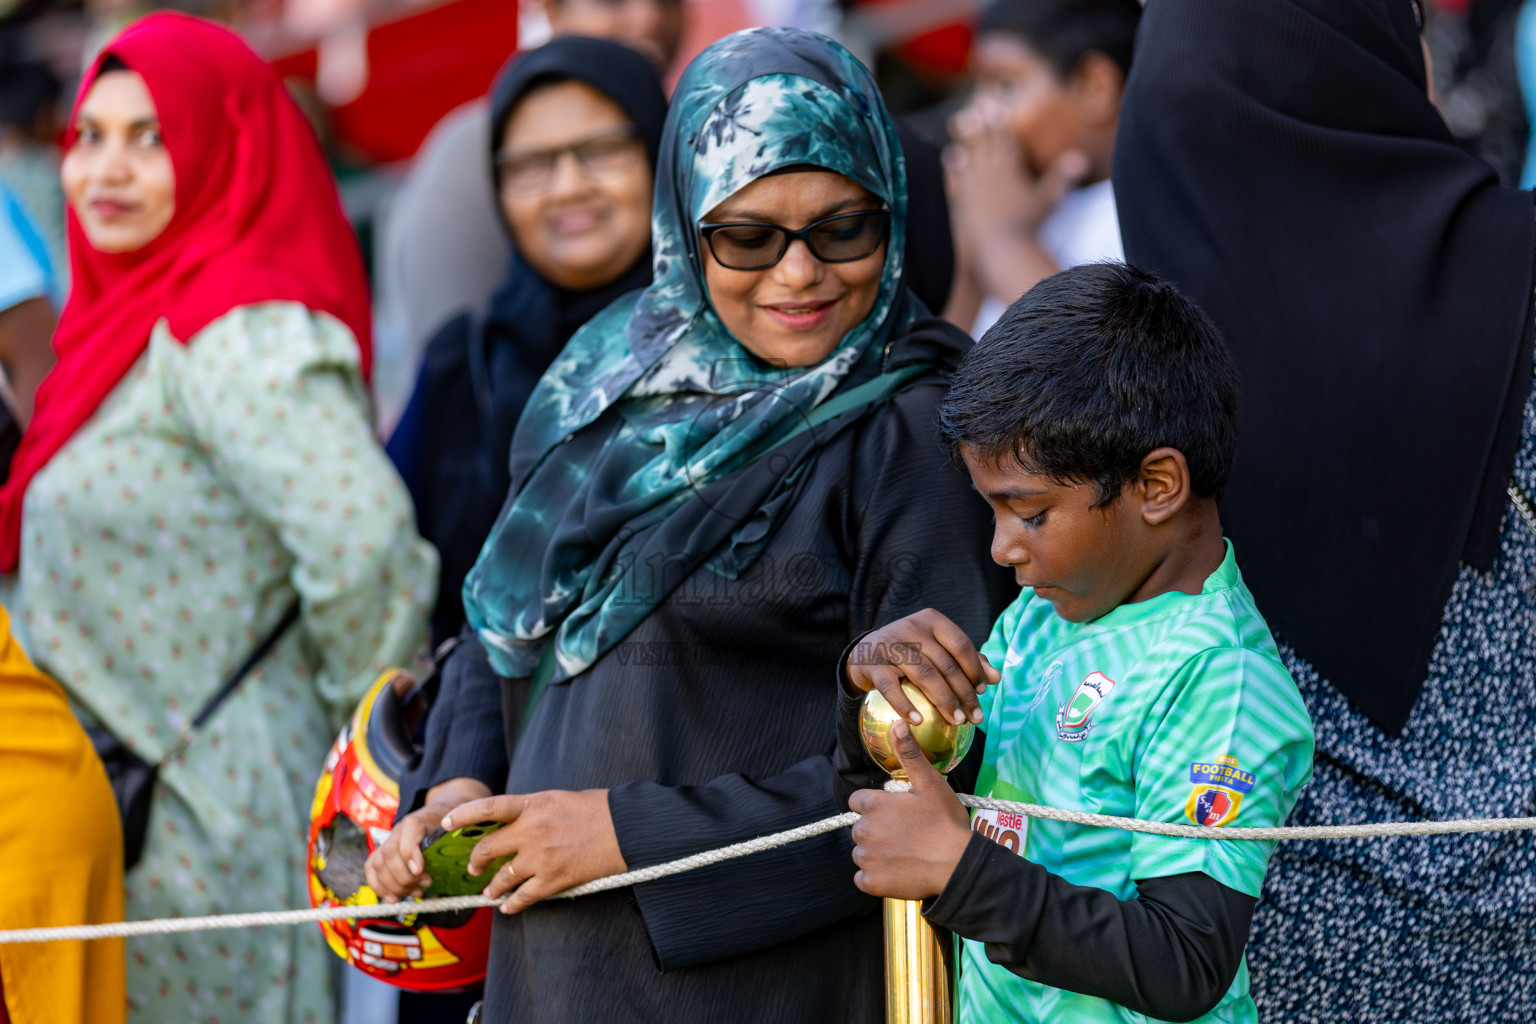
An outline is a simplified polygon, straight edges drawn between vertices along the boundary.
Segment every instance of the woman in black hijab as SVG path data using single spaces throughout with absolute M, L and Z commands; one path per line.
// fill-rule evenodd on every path
M 1492 169 L 1458 149 L 1429 98 L 1413 0 L 1158 0 L 1147 7 L 1128 87 L 1113 174 L 1128 259 L 1184 288 L 1225 331 L 1245 378 L 1242 448 L 1222 513 L 1260 606 L 1277 634 L 1317 726 L 1317 773 L 1291 818 L 1301 823 L 1514 816 L 1536 808 L 1536 644 L 1536 521 L 1526 496 L 1536 492 L 1536 408 L 1530 404 L 1533 254 L 1536 226 L 1531 194 L 1500 187 Z M 1536 839 L 1528 832 L 1474 836 L 1281 845 L 1255 920 L 1250 960 L 1260 1010 L 1298 1020 L 1428 1021 L 1506 1018 L 1506 1008 L 1536 999 Z
M 656 71 L 641 54 L 609 40 L 564 36 L 514 58 L 499 75 L 492 89 L 491 162 L 502 216 L 513 245 L 508 274 L 482 313 L 464 315 L 446 323 L 428 346 L 415 390 L 388 449 L 413 495 L 420 529 L 442 555 L 442 578 L 433 619 L 434 642 L 455 635 L 463 623 L 462 584 L 511 486 L 506 459 L 514 426 L 537 381 L 576 330 L 616 298 L 651 283 L 650 212 L 655 163 L 667 106 Z

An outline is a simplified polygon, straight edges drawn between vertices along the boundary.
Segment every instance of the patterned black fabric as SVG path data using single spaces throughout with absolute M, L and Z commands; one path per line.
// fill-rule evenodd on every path
M 1421 838 L 1283 843 L 1273 858 L 1248 951 L 1255 998 L 1263 1018 L 1298 1024 L 1444 1024 L 1451 1021 L 1536 1021 L 1536 834 L 1518 832 Z M 1446 609 L 1423 691 L 1401 736 L 1388 737 L 1283 642 L 1282 651 L 1312 714 L 1318 743 L 1315 774 L 1288 823 L 1302 825 L 1401 820 L 1536 815 L 1536 535 L 1511 503 L 1504 515 L 1498 557 L 1489 573 L 1462 567 Z M 1514 477 L 1527 494 L 1536 493 L 1536 403 L 1528 400 Z

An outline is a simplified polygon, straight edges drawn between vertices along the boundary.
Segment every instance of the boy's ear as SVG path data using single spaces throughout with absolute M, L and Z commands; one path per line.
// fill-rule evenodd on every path
M 1163 447 L 1149 452 L 1142 461 L 1135 489 L 1140 499 L 1143 520 L 1149 525 L 1155 526 L 1167 521 L 1179 512 L 1188 502 L 1192 494 L 1189 469 L 1182 453 L 1173 448 Z
M 1118 117 L 1124 90 L 1125 80 L 1119 65 L 1105 53 L 1090 51 L 1081 57 L 1069 76 L 1068 84 L 1081 117 L 1089 123 L 1098 126 L 1113 124 Z

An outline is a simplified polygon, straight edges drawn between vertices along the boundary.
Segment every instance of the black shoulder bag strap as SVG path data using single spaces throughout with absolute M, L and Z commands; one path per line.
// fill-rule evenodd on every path
M 106 771 L 119 809 L 124 846 L 124 870 L 133 867 L 141 858 L 147 834 L 151 799 L 159 771 L 183 753 L 197 733 L 213 716 L 300 617 L 301 601 L 296 597 L 279 621 L 205 703 L 166 754 L 155 765 L 144 761 L 114 733 L 103 725 L 92 726 L 87 732 Z
M 159 763 L 161 767 L 169 763 L 183 752 L 199 730 L 210 720 L 224 702 L 235 692 L 248 676 L 299 619 L 301 614 L 301 601 L 296 596 L 281 618 L 243 661 L 208 699 L 189 725 L 184 729 L 171 749 Z

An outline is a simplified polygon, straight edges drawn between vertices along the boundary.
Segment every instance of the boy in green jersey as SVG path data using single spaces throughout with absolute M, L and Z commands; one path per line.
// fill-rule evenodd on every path
M 1230 354 L 1210 320 L 1173 288 L 1125 265 L 1095 263 L 1048 278 L 1015 303 L 967 356 L 940 411 L 943 436 L 995 513 L 993 558 L 1013 568 L 1023 592 L 1001 617 L 981 651 L 939 611 L 924 610 L 867 635 L 845 661 L 839 760 L 849 787 L 878 786 L 883 779 L 857 744 L 856 712 L 864 691 L 877 687 L 912 723 L 922 721 L 900 686 L 914 683 L 950 720 L 982 723 L 985 733 L 949 781 L 983 796 L 1187 825 L 1282 825 L 1311 773 L 1313 734 L 1306 710 L 1221 534 L 1217 504 L 1235 459 L 1238 379 Z M 874 895 L 924 900 L 927 917 L 962 937 L 958 996 L 961 1022 L 1257 1021 L 1242 951 L 1274 843 L 1171 838 L 980 811 L 969 817 L 945 781 L 924 759 L 905 721 L 897 721 L 891 734 L 914 787 L 908 794 L 863 787 L 853 794 L 856 885 Z

